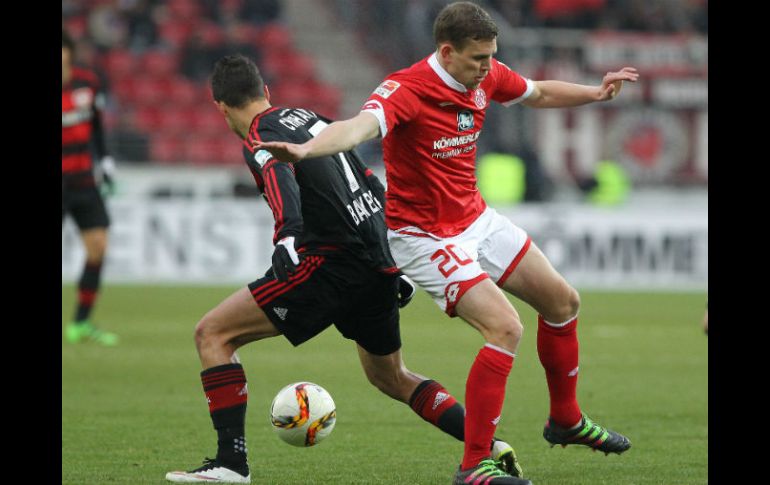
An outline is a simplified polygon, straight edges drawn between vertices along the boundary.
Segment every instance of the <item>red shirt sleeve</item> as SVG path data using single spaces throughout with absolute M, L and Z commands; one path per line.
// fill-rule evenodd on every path
M 498 60 L 492 59 L 493 68 L 490 74 L 494 76 L 495 84 L 495 89 L 491 96 L 492 99 L 507 106 L 518 103 L 530 95 L 534 87 L 532 81 L 523 77 Z
M 398 124 L 408 122 L 419 114 L 421 104 L 418 97 L 410 87 L 403 84 L 397 79 L 389 78 L 382 82 L 374 91 L 360 110 L 370 112 L 376 116 L 380 124 L 380 133 L 383 138 Z

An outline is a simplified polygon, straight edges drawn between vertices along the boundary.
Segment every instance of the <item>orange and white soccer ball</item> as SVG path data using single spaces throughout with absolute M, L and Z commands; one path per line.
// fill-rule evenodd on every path
M 336 423 L 336 406 L 330 394 L 322 387 L 316 384 L 302 381 L 290 384 L 281 389 L 273 399 L 270 410 L 270 417 L 273 428 L 279 438 L 291 445 L 301 447 L 309 447 L 317 444 L 329 436 Z

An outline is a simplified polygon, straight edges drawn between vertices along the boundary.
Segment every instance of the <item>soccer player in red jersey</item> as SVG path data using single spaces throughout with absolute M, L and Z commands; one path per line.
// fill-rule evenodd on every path
M 62 225 L 66 215 L 70 213 L 78 227 L 86 252 L 85 266 L 78 285 L 78 303 L 73 320 L 66 328 L 65 334 L 68 341 L 74 343 L 89 340 L 108 346 L 117 345 L 118 337 L 114 334 L 97 328 L 90 320 L 91 311 L 99 292 L 102 266 L 107 246 L 109 219 L 106 208 L 98 187 L 94 169 L 94 157 L 99 161 L 99 174 L 106 188 L 112 189 L 114 161 L 106 150 L 100 112 L 104 101 L 99 80 L 93 72 L 73 65 L 74 42 L 64 29 L 62 34 Z
M 265 274 L 225 299 L 203 317 L 195 328 L 195 342 L 203 369 L 201 379 L 218 439 L 216 456 L 194 470 L 168 472 L 165 479 L 177 483 L 251 483 L 245 436 L 245 421 L 248 392 L 245 372 L 235 352 L 247 343 L 281 335 L 298 347 L 333 324 L 344 337 L 355 341 L 363 370 L 370 382 L 385 394 L 409 406 L 421 418 L 461 441 L 465 438 L 464 408 L 441 384 L 408 370 L 402 359 L 398 309 L 408 303 L 417 289 L 398 272 L 389 250 L 383 210 L 385 188 L 354 150 L 332 154 L 296 168 L 275 159 L 269 152 L 253 148 L 255 140 L 285 140 L 302 143 L 325 131 L 332 121 L 305 108 L 271 106 L 268 89 L 255 64 L 243 55 L 227 55 L 217 62 L 210 80 L 216 106 L 233 132 L 242 140 L 244 159 L 274 216 L 273 265 Z M 496 466 L 517 476 L 522 474 L 512 446 L 491 436 L 485 451 L 496 459 Z M 529 480 L 520 479 L 516 485 L 532 485 Z
M 399 268 L 432 296 L 435 302 L 450 316 L 459 316 L 480 332 L 486 341 L 471 367 L 466 384 L 465 451 L 453 483 L 517 484 L 516 478 L 501 474 L 489 456 L 488 444 L 500 418 L 507 381 L 523 329 L 519 316 L 501 289 L 528 303 L 539 313 L 537 350 L 546 375 L 550 398 L 550 410 L 543 436 L 552 445 L 582 444 L 607 453 L 622 453 L 631 446 L 628 438 L 592 422 L 580 409 L 576 397 L 578 362 L 577 317 L 580 301 L 578 294 L 553 267 L 524 231 L 486 205 L 478 190 L 475 175 L 476 140 L 480 134 L 489 102 L 494 101 L 507 106 L 518 103 L 535 108 L 569 107 L 612 100 L 619 92 L 623 81 L 635 82 L 639 77 L 635 67 L 607 73 L 598 87 L 551 80 L 537 82 L 523 77 L 494 58 L 498 29 L 486 11 L 471 2 L 454 2 L 439 12 L 434 24 L 435 52 L 412 66 L 389 75 L 372 94 L 356 117 L 332 124 L 317 137 L 305 143 L 257 142 L 257 148 L 268 150 L 279 160 L 293 162 L 343 151 L 378 136 L 382 138 L 387 181 L 386 216 L 390 249 Z

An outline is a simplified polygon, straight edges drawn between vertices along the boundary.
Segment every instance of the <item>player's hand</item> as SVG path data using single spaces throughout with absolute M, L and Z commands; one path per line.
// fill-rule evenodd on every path
M 116 170 L 116 166 L 113 157 L 109 156 L 104 156 L 99 163 L 99 169 L 101 180 L 102 193 L 106 196 L 115 194 L 115 180 L 114 178 Z
M 273 271 L 277 279 L 282 282 L 288 282 L 289 274 L 294 272 L 299 262 L 299 258 L 294 246 L 295 237 L 292 236 L 284 238 L 277 242 L 272 257 L 272 265 Z
M 399 308 L 405 307 L 412 299 L 416 292 L 416 287 L 414 283 L 407 276 L 402 274 L 399 278 L 399 295 L 398 299 L 399 303 Z
M 614 99 L 619 93 L 621 89 L 623 81 L 637 82 L 639 75 L 635 67 L 623 67 L 620 71 L 614 72 L 608 72 L 604 77 L 600 89 L 600 93 L 598 101 L 604 101 Z
M 308 151 L 303 145 L 284 142 L 275 142 L 255 141 L 252 146 L 256 150 L 268 150 L 273 156 L 273 157 L 282 162 L 293 163 L 300 161 L 304 158 Z

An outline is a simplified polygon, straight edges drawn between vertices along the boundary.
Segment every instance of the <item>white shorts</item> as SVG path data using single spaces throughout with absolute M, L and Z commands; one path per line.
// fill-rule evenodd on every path
M 456 316 L 454 307 L 465 292 L 488 276 L 500 287 L 518 264 L 530 246 L 531 240 L 524 230 L 520 228 L 488 206 L 481 215 L 461 234 L 447 238 L 440 238 L 413 227 L 407 227 L 396 230 L 388 230 L 388 239 L 391 252 L 399 269 L 430 294 L 436 303 L 450 316 Z

